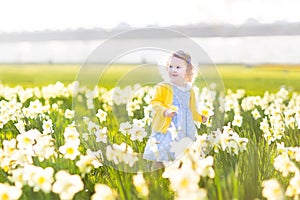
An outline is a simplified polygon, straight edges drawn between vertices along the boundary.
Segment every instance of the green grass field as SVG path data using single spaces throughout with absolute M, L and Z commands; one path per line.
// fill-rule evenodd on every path
M 299 79 L 300 75 L 300 66 L 285 66 L 265 65 L 249 67 L 243 66 L 223 65 L 216 68 L 210 66 L 202 67 L 195 84 L 201 86 L 214 82 L 224 83 L 224 89 L 245 89 L 247 96 L 242 97 L 234 93 L 225 95 L 225 109 L 220 106 L 219 98 L 214 99 L 209 95 L 203 95 L 203 105 L 208 108 L 213 108 L 214 113 L 211 117 L 213 127 L 203 124 L 197 130 L 199 138 L 191 150 L 185 149 L 181 162 L 169 167 L 151 171 L 150 165 L 141 157 L 151 132 L 150 125 L 136 125 L 143 129 L 136 129 L 135 121 L 146 122 L 151 118 L 148 108 L 151 91 L 146 87 L 135 96 L 126 97 L 126 90 L 116 92 L 113 100 L 126 100 L 121 104 L 112 104 L 109 91 L 101 91 L 95 98 L 87 88 L 82 87 L 75 96 L 66 86 L 57 90 L 52 87 L 44 88 L 41 92 L 6 89 L 0 88 L 0 179 L 0 199 L 103 199 L 102 195 L 108 195 L 112 199 L 199 199 L 207 200 L 247 199 L 299 199 L 299 193 L 290 193 L 299 187 L 300 165 L 299 161 L 300 137 L 299 106 L 298 102 L 300 91 Z M 89 84 L 97 83 L 101 87 L 111 88 L 139 83 L 148 85 L 160 81 L 161 79 L 155 66 L 124 65 L 114 65 L 107 69 L 102 65 L 94 65 L 87 68 L 69 64 L 70 65 L 0 65 L 0 80 L 5 86 L 40 87 L 60 81 L 67 84 L 77 80 Z M 285 89 L 270 98 L 260 99 L 258 105 L 252 95 L 262 95 L 267 90 L 273 94 L 282 86 L 297 92 L 297 95 L 286 95 Z M 139 140 L 135 138 L 144 131 L 148 134 Z M 120 124 L 126 121 L 131 125 L 125 127 Z M 134 181 L 137 176 L 139 181 Z
M 289 90 L 300 92 L 300 86 L 299 82 L 300 74 L 300 66 L 280 65 L 264 65 L 248 67 L 241 65 L 220 65 L 216 67 L 219 77 L 217 77 L 215 73 L 211 81 L 216 78 L 223 81 L 225 89 L 230 89 L 235 90 L 241 88 L 245 89 L 249 95 L 261 95 L 267 90 L 271 92 L 276 92 L 281 86 L 285 86 Z M 81 73 L 81 66 L 78 64 L 61 64 L 54 65 L 40 64 L 8 65 L 2 64 L 0 67 L 0 80 L 3 84 L 11 86 L 20 85 L 24 87 L 42 86 L 55 83 L 56 81 L 60 81 L 64 83 L 69 83 L 78 79 L 78 74 L 83 75 L 84 80 L 88 80 L 92 77 L 100 78 L 100 69 L 105 69 L 106 65 L 95 65 L 89 68 L 83 73 Z M 161 79 L 158 75 L 158 69 L 154 66 L 141 67 L 137 65 L 127 65 L 118 65 L 110 66 L 108 70 L 103 71 L 103 78 L 98 82 L 102 87 L 111 88 L 118 85 L 118 81 L 123 80 L 127 83 L 131 84 L 138 83 L 145 83 L 153 81 L 158 81 Z M 209 70 L 203 70 L 203 73 L 209 72 Z M 208 74 L 205 78 L 210 77 Z

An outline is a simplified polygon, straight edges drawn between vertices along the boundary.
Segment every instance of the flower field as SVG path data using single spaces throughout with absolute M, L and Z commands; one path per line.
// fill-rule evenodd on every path
M 59 82 L 42 86 L 24 87 L 18 84 L 11 86 L 0 84 L 0 199 L 300 199 L 300 93 L 283 87 L 275 91 L 266 91 L 258 95 L 248 95 L 246 88 L 217 92 L 212 85 L 200 88 L 194 86 L 200 111 L 210 119 L 204 124 L 197 124 L 198 132 L 197 140 L 186 149 L 180 152 L 181 158 L 161 169 L 151 170 L 149 163 L 142 159 L 142 154 L 150 133 L 151 109 L 149 102 L 154 93 L 154 88 L 149 86 L 131 85 L 124 88 L 111 88 L 97 87 L 90 89 L 75 81 L 67 84 Z

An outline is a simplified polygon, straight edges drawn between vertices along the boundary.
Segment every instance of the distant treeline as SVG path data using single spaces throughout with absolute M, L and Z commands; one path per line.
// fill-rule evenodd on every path
M 296 35 L 300 35 L 300 23 L 291 23 L 281 22 L 269 24 L 262 24 L 252 20 L 251 20 L 244 24 L 239 26 L 228 24 L 202 24 L 182 26 L 174 26 L 164 27 L 152 26 L 147 28 L 159 28 L 166 28 L 178 32 L 190 37 L 231 37 L 254 36 Z M 125 31 L 134 30 L 131 26 L 128 26 L 120 28 L 115 28 L 111 30 L 106 30 L 101 28 L 89 29 L 65 30 L 49 30 L 34 32 L 24 32 L 4 33 L 0 33 L 0 42 L 35 41 L 60 40 L 91 40 L 106 39 Z M 126 38 L 160 38 L 169 37 L 169 34 L 164 35 L 160 32 L 149 31 L 142 34 L 137 34 L 133 32 L 132 34 L 126 34 Z M 175 37 L 179 37 L 177 34 Z

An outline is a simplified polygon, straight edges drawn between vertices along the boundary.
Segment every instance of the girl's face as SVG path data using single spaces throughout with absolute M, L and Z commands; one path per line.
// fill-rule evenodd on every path
M 171 57 L 168 68 L 167 68 L 169 76 L 172 82 L 178 84 L 183 84 L 185 81 L 186 74 L 187 68 L 187 63 L 183 60 L 179 58 L 172 56 L 174 57 Z

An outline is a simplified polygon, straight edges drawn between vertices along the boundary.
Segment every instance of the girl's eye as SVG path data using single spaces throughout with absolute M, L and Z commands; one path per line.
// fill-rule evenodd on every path
M 170 65 L 169 68 L 173 68 L 174 67 Z
M 182 67 L 178 66 L 175 68 L 179 69 Z

